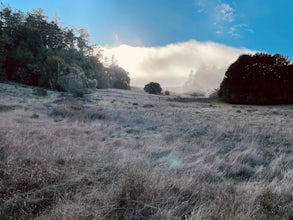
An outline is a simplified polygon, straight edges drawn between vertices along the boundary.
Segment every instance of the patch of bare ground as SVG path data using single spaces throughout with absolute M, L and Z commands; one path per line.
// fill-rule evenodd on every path
M 36 96 L 33 88 L 0 83 L 0 92 L 1 105 L 4 110 L 0 111 L 0 219 L 148 219 L 241 219 L 282 219 L 287 220 L 293 218 L 293 131 L 292 125 L 293 111 L 292 106 L 251 106 L 229 105 L 212 100 L 201 100 L 193 97 L 189 100 L 178 100 L 174 97 L 148 95 L 140 92 L 113 90 L 99 90 L 82 98 L 74 98 L 67 95 L 48 91 L 48 96 Z

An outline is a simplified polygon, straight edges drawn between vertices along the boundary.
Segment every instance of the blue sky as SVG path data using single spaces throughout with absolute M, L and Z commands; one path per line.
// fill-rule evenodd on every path
M 201 41 L 212 41 L 231 46 L 248 48 L 254 50 L 262 50 L 273 53 L 278 52 L 293 57 L 293 46 L 292 42 L 293 36 L 293 0 L 287 0 L 278 1 L 272 0 L 237 0 L 232 1 L 208 0 L 46 0 L 2 0 L 2 3 L 7 4 L 14 8 L 26 11 L 38 8 L 43 8 L 48 16 L 52 17 L 57 14 L 66 27 L 72 25 L 76 27 L 84 26 L 87 27 L 91 35 L 92 42 L 104 45 L 109 45 L 120 42 L 132 45 L 141 44 L 145 46 L 160 46 L 176 42 L 181 42 L 193 39 Z
M 194 56 L 193 52 L 186 49 L 188 45 L 198 51 L 205 51 L 200 49 L 203 45 L 210 52 L 210 56 L 219 51 L 218 48 L 222 47 L 222 51 L 227 51 L 226 47 L 235 49 L 232 53 L 231 63 L 242 51 L 237 50 L 245 48 L 252 51 L 263 51 L 271 53 L 280 53 L 288 56 L 293 60 L 293 0 L 278 1 L 274 0 L 0 0 L 4 4 L 23 11 L 31 11 L 37 8 L 43 8 L 46 15 L 52 18 L 57 14 L 65 26 L 72 26 L 77 27 L 86 26 L 91 36 L 91 42 L 104 46 L 106 51 L 110 47 L 118 50 L 111 50 L 119 60 L 118 49 L 122 58 L 126 53 L 132 59 L 131 48 L 137 56 L 137 48 L 160 48 L 165 47 L 166 51 L 159 58 L 166 63 L 170 60 L 171 52 L 169 45 L 177 45 L 173 51 L 180 45 L 181 49 L 176 52 L 179 56 L 185 51 L 187 60 L 192 58 L 205 61 L 206 57 L 202 56 Z M 121 65 L 133 71 L 147 71 L 130 67 L 130 60 L 126 61 L 121 58 Z M 196 71 L 201 64 L 188 68 Z M 145 60 L 140 62 L 148 62 L 150 57 L 145 55 Z M 187 67 L 181 71 L 187 76 Z M 128 51 L 124 46 L 121 50 L 121 45 L 129 45 Z M 148 55 L 152 52 L 144 50 Z M 124 48 L 124 55 L 121 52 Z

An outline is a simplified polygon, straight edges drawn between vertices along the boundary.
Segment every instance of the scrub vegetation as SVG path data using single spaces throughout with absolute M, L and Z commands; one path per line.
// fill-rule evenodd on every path
M 181 102 L 179 97 L 147 94 L 139 92 L 110 89 L 98 90 L 81 98 L 69 94 L 45 90 L 45 96 L 38 95 L 35 88 L 16 84 L 0 84 L 0 97 L 1 101 L 0 122 L 0 218 L 5 219 L 180 219 L 291 219 L 293 215 L 293 155 L 292 148 L 293 138 L 292 121 L 293 113 L 291 105 L 271 106 L 229 105 L 215 100 L 190 97 L 190 101 Z

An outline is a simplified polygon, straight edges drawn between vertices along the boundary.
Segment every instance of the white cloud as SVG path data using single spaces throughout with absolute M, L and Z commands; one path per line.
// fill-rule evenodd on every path
M 206 0 L 196 0 L 195 3 L 195 7 L 197 8 L 197 12 L 200 13 L 204 12 L 206 10 L 207 4 Z
M 242 37 L 243 34 L 248 33 L 252 33 L 253 31 L 245 21 L 245 16 L 239 16 L 240 12 L 236 9 L 237 3 L 234 3 L 234 6 L 224 1 L 216 0 L 195 0 L 195 8 L 197 12 L 202 15 L 203 19 L 206 19 L 207 22 L 210 23 L 210 27 L 213 27 L 215 34 L 225 36 L 229 36 L 235 38 Z
M 229 28 L 228 32 L 231 36 L 236 37 L 241 37 L 241 34 L 240 33 L 244 31 L 246 32 L 253 33 L 254 31 L 246 24 L 235 24 L 237 25 L 233 25 L 230 27 Z
M 233 27 L 235 19 L 235 11 L 229 4 L 225 3 L 218 3 L 214 9 L 214 13 L 213 17 L 214 21 L 214 26 L 216 30 L 216 34 L 223 35 L 229 34 L 230 35 L 233 37 L 235 37 L 237 33 L 235 28 L 233 34 L 231 34 L 230 29 Z
M 211 68 L 217 69 L 214 74 L 211 72 L 207 73 L 210 79 L 214 77 L 212 80 L 201 80 L 195 83 L 203 88 L 215 88 L 219 86 L 218 83 L 223 78 L 226 68 L 237 59 L 240 54 L 252 52 L 246 49 L 236 48 L 212 42 L 202 42 L 191 40 L 190 41 L 171 44 L 161 47 L 148 47 L 136 46 L 122 45 L 114 47 L 103 47 L 104 52 L 104 56 L 110 58 L 111 58 L 113 54 L 118 61 L 120 66 L 122 67 L 130 73 L 131 80 L 131 84 L 135 86 L 143 86 L 151 81 L 159 82 L 163 87 L 182 86 L 188 78 L 190 71 L 196 72 L 199 68 L 201 73 L 200 79 L 205 79 L 203 69 L 207 69 L 210 71 Z
M 235 20 L 234 15 L 235 17 L 234 13 L 235 11 L 229 4 L 225 3 L 222 3 L 220 4 L 216 7 L 218 15 L 218 19 L 222 20 L 221 21 L 230 23 L 234 21 Z

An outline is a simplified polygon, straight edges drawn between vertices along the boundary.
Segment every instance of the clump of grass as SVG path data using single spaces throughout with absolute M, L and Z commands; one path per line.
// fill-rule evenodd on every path
M 78 100 L 68 100 L 63 103 L 64 104 L 59 105 L 53 109 L 51 115 L 55 117 L 66 118 L 75 121 L 87 122 L 98 119 L 98 120 L 102 120 L 106 118 L 106 114 L 100 110 L 96 110 L 89 108 L 87 108 L 83 102 L 84 101 Z
M 47 90 L 46 90 L 42 88 L 38 87 L 33 90 L 33 94 L 39 96 L 47 96 L 48 95 Z
M 152 104 L 145 104 L 141 107 L 146 108 L 153 108 L 155 106 Z
M 39 118 L 39 115 L 35 113 L 33 113 L 30 117 L 30 118 L 35 119 Z
M 80 98 L 85 97 L 83 96 L 87 93 L 83 90 L 81 89 L 77 89 L 73 92 L 73 96 L 75 97 L 79 97 Z
M 4 112 L 11 111 L 15 109 L 15 106 L 13 105 L 0 105 L 0 112 Z
M 250 166 L 246 165 L 239 165 L 241 164 L 233 165 L 227 165 L 227 164 L 219 167 L 219 169 L 222 173 L 223 172 L 224 177 L 228 178 L 229 179 L 233 179 L 237 181 L 247 181 L 253 177 L 255 173 L 255 171 Z
M 246 164 L 251 167 L 255 167 L 264 166 L 268 165 L 268 163 L 264 158 L 262 155 L 255 153 L 246 153 L 239 155 L 239 156 L 236 161 L 242 164 Z
M 150 172 L 138 166 L 128 165 L 123 172 L 120 180 L 119 187 L 120 191 L 117 197 L 116 204 L 116 208 L 111 211 L 108 217 L 110 219 L 119 219 L 123 218 L 128 219 L 149 219 L 159 210 L 151 205 L 152 201 L 152 197 L 151 195 L 153 190 L 150 187 L 151 183 L 150 182 Z
M 262 220 L 269 219 L 275 220 L 282 219 L 286 220 L 288 219 L 292 219 L 293 217 L 293 200 L 292 193 L 284 192 L 285 193 L 279 192 L 281 193 L 273 192 L 272 189 L 266 188 L 262 193 L 256 197 L 255 203 L 255 207 L 257 207 L 258 213 L 258 219 Z
M 0 219 L 17 219 L 30 218 L 53 204 L 58 197 L 59 189 L 54 188 L 54 184 L 58 183 L 63 177 L 64 173 L 59 169 L 48 164 L 45 164 L 39 161 L 23 160 L 19 162 L 7 163 L 0 163 L 1 184 L 3 188 L 1 191 L 0 208 Z
M 172 218 L 179 219 L 187 219 L 188 215 L 190 217 L 195 206 L 200 203 L 200 198 L 197 192 L 187 189 L 174 182 L 170 177 L 168 180 L 161 179 L 158 174 L 154 173 L 154 171 L 149 169 L 146 165 L 138 165 L 132 164 L 131 166 L 127 166 L 123 171 L 118 183 L 118 193 L 116 192 L 116 198 L 114 198 L 115 204 L 112 204 L 112 208 L 108 212 L 107 219 L 168 219 Z

